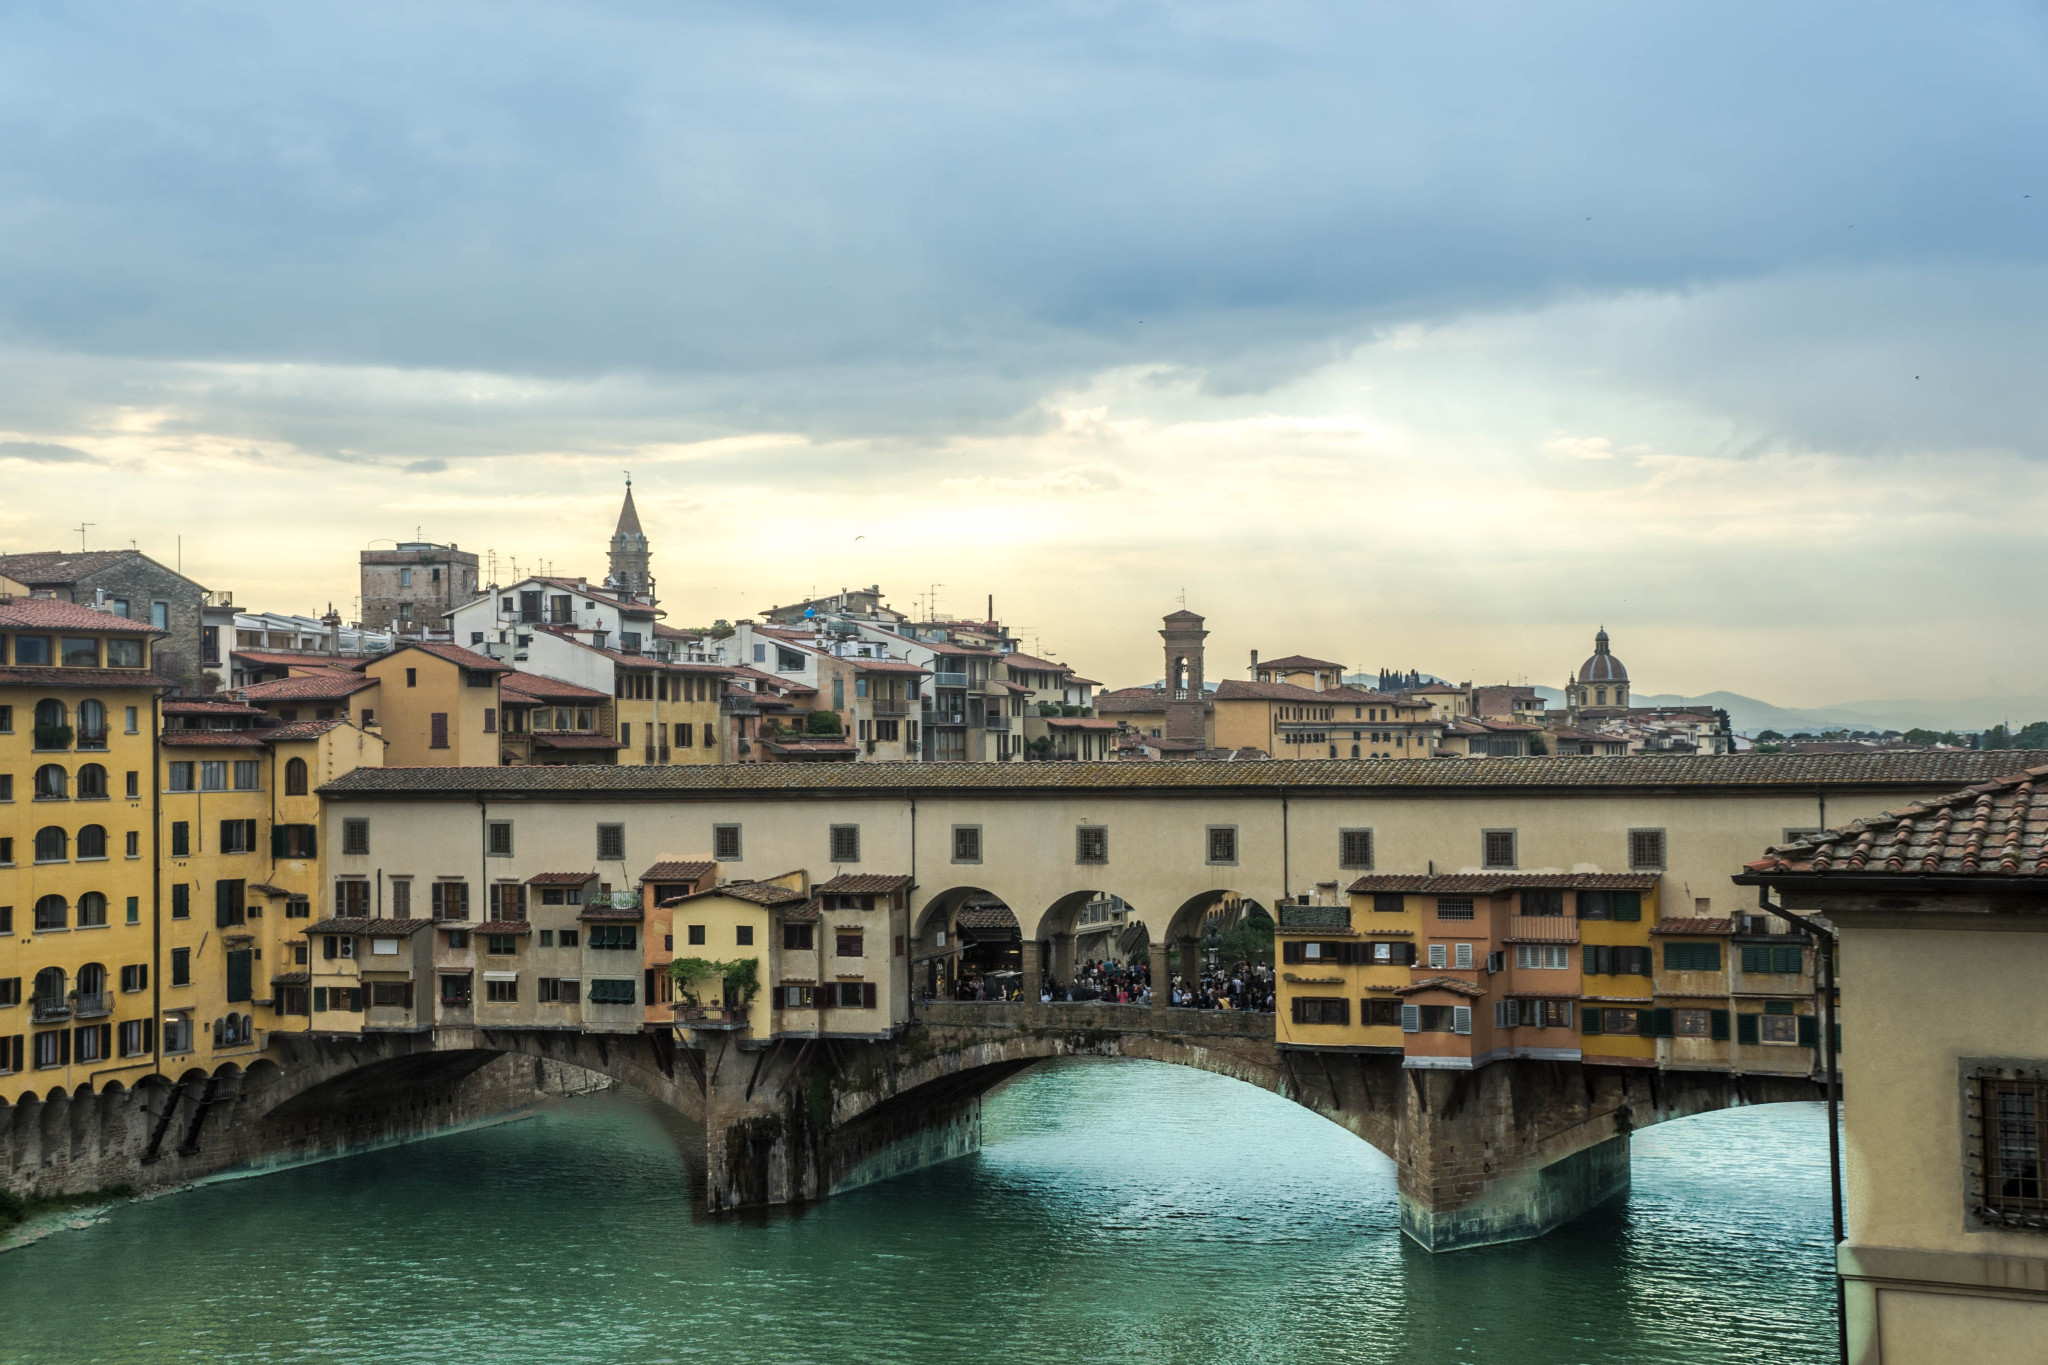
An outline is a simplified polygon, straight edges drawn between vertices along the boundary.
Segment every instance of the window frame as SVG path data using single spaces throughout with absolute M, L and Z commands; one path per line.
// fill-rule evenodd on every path
M 1660 827 L 1630 828 L 1627 833 L 1629 867 L 1632 872 L 1662 872 L 1668 869 L 1668 842 L 1667 829 Z M 1655 839 L 1655 861 L 1638 859 L 1638 839 L 1644 840 Z
M 1083 824 L 1075 826 L 1075 865 L 1088 866 L 1106 866 L 1109 862 L 1109 831 L 1106 825 Z
M 828 840 L 827 861 L 834 864 L 856 864 L 861 861 L 860 836 L 861 825 L 840 823 L 828 825 Z
M 1375 845 L 1374 830 L 1368 826 L 1339 829 L 1339 869 L 1371 870 L 1374 865 Z M 1351 842 L 1355 839 L 1363 839 L 1364 855 L 1362 860 L 1354 857 Z
M 1519 841 L 1517 828 L 1482 828 L 1482 868 L 1489 871 L 1508 871 L 1519 870 Z M 1504 862 L 1493 857 L 1495 839 L 1506 839 L 1508 855 Z
M 978 865 L 983 862 L 983 826 L 979 824 L 957 824 L 952 826 L 952 864 Z M 962 854 L 963 835 L 971 842 L 971 854 Z
M 1239 862 L 1238 826 L 1234 824 L 1224 825 L 1219 824 L 1205 826 L 1205 863 L 1209 866 L 1236 866 Z M 1228 856 L 1219 856 L 1219 835 L 1227 848 L 1222 850 Z

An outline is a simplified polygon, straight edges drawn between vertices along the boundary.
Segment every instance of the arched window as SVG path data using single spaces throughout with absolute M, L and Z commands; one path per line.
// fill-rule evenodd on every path
M 34 781 L 34 797 L 39 800 L 55 800 L 66 799 L 68 792 L 68 774 L 62 766 L 57 764 L 43 764 L 36 771 Z
M 96 763 L 89 763 L 82 766 L 77 774 L 77 798 L 82 799 L 106 799 L 108 795 L 108 774 L 104 766 Z
M 62 827 L 50 826 L 38 830 L 35 840 L 35 861 L 40 862 L 64 862 L 68 855 L 69 838 L 66 832 Z
M 74 987 L 81 999 L 81 1008 L 90 1008 L 83 998 L 102 995 L 106 989 L 106 971 L 103 965 L 95 963 L 87 963 L 79 968 L 74 979 Z
M 107 855 L 107 835 L 103 826 L 95 825 L 87 825 L 78 830 L 76 856 L 80 859 L 104 859 Z
M 1356 759 L 1360 758 L 1360 746 L 1354 743 L 1351 747 L 1351 758 Z
M 50 728 L 63 727 L 66 723 L 66 708 L 59 699 L 45 699 L 38 702 L 35 711 L 35 725 L 39 728 Z
M 308 794 L 308 768 L 303 758 L 293 757 L 287 762 L 285 777 L 285 795 L 302 796 Z
M 38 973 L 34 983 L 34 996 L 35 1008 L 40 1012 L 63 1008 L 65 1000 L 65 973 L 60 967 L 49 967 Z
M 104 894 L 96 892 L 89 892 L 80 896 L 77 905 L 77 926 L 82 928 L 89 927 L 105 927 L 107 920 L 108 901 Z
M 36 930 L 64 929 L 68 927 L 68 906 L 62 895 L 50 894 L 39 899 L 34 910 L 35 926 Z
M 79 702 L 77 710 L 77 743 L 82 748 L 105 749 L 107 744 L 106 708 L 102 702 L 91 699 Z

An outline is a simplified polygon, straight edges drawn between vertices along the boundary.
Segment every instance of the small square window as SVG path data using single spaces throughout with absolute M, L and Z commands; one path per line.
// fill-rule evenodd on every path
M 740 861 L 742 856 L 741 826 L 736 823 L 713 826 L 713 855 L 715 860 L 723 862 Z
M 701 924 L 687 925 L 687 943 L 692 946 L 703 946 L 706 942 L 706 926 Z
M 1662 871 L 1666 866 L 1665 831 L 1661 829 L 1634 829 L 1629 832 L 1629 864 L 1632 870 L 1645 871 Z
M 1076 862 L 1085 865 L 1103 865 L 1108 862 L 1107 845 L 1107 828 L 1100 826 L 1079 826 L 1076 831 Z
M 1517 843 L 1516 832 L 1512 830 L 1489 830 L 1483 832 L 1483 865 L 1490 869 L 1514 869 L 1517 865 Z
M 982 827 L 977 825 L 958 825 L 953 827 L 953 862 L 958 863 L 978 863 L 982 861 Z
M 597 857 L 601 860 L 613 861 L 625 858 L 624 825 L 607 823 L 597 825 Z
M 836 863 L 856 863 L 860 861 L 860 850 L 859 827 L 855 825 L 832 825 L 829 831 L 829 861 Z
M 510 821 L 491 821 L 488 826 L 488 855 L 494 857 L 510 857 L 513 852 L 513 827 Z
M 752 946 L 754 942 L 754 926 L 744 924 L 736 926 L 736 943 L 740 946 Z
M 1340 867 L 1347 869 L 1372 869 L 1374 852 L 1373 831 L 1369 829 L 1347 829 L 1339 831 L 1340 845 Z
M 367 855 L 370 851 L 369 821 L 365 819 L 345 819 L 343 823 L 343 853 L 349 855 Z
M 1209 826 L 1207 832 L 1207 861 L 1211 864 L 1234 864 L 1237 860 L 1237 830 L 1235 826 Z

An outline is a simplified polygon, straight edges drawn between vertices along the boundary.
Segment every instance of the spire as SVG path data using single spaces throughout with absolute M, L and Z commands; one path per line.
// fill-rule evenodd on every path
M 1595 654 L 1604 654 L 1609 652 L 1609 637 L 1603 625 L 1596 634 L 1595 641 Z M 629 495 L 629 507 L 630 505 L 630 493 Z
M 624 500 L 614 535 L 625 535 L 642 536 L 643 533 L 633 498 L 630 475 L 627 475 Z

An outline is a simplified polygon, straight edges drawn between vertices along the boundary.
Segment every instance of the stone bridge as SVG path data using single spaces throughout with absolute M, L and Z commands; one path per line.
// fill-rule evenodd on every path
M 883 1041 L 788 1038 L 754 1049 L 727 1035 L 695 1033 L 703 1047 L 680 1046 L 666 1034 L 606 1035 L 567 1030 L 450 1028 L 354 1038 L 282 1035 L 255 1061 L 83 1095 L 57 1094 L 0 1109 L 0 1169 L 13 1189 L 85 1189 L 119 1183 L 157 1189 L 225 1171 L 295 1164 L 505 1117 L 600 1074 L 703 1126 L 706 1207 L 713 1212 L 816 1200 L 977 1150 L 984 1096 L 1037 1061 L 1061 1057 L 1140 1059 L 1193 1067 L 1249 1083 L 1310 1108 L 1383 1152 L 1398 1165 L 1403 1229 L 1425 1248 L 1446 1250 L 1538 1236 L 1628 1187 L 1629 1133 L 1650 1124 L 1735 1105 L 1819 1098 L 1808 1080 L 1530 1060 L 1499 1061 L 1471 1072 L 1404 1069 L 1400 1055 L 1281 1049 L 1268 1014 L 1091 1004 L 929 1003 L 899 1036 Z

